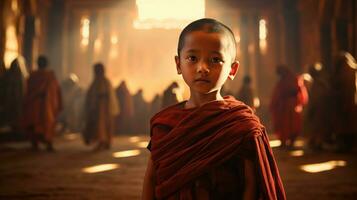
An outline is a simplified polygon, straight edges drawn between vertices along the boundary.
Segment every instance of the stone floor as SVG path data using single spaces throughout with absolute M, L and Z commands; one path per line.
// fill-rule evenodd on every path
M 25 142 L 12 142 L 0 143 L 0 199 L 8 200 L 15 199 L 56 199 L 61 200 L 84 199 L 121 199 L 125 200 L 140 199 L 142 185 L 148 153 L 145 147 L 148 138 L 143 136 L 121 136 L 115 138 L 111 151 L 92 152 L 91 148 L 84 145 L 78 134 L 67 134 L 55 139 L 56 153 L 47 153 L 46 151 L 34 152 L 29 151 L 29 144 Z M 288 198 L 292 200 L 332 199 L 357 199 L 357 156 L 353 154 L 337 154 L 329 152 L 313 153 L 305 150 L 303 140 L 300 140 L 295 151 L 288 151 L 273 147 Z M 324 167 L 326 171 L 312 173 L 301 170 L 301 166 L 307 164 L 326 163 L 326 166 L 312 167 L 308 170 L 319 170 Z M 96 170 L 106 170 L 108 171 L 96 172 Z

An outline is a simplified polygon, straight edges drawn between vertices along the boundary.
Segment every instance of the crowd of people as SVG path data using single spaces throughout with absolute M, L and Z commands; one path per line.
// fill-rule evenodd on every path
M 33 151 L 38 151 L 40 142 L 45 144 L 48 151 L 54 151 L 53 142 L 53 138 L 55 131 L 61 134 L 71 132 L 81 132 L 86 145 L 97 143 L 93 150 L 101 150 L 110 148 L 112 135 L 125 134 L 143 134 L 149 132 L 149 119 L 162 108 L 176 103 L 180 100 L 175 91 L 179 86 L 175 81 L 161 95 L 157 94 L 151 103 L 144 100 L 142 88 L 133 95 L 130 93 L 125 81 L 122 81 L 117 88 L 113 87 L 110 81 L 105 74 L 105 66 L 99 62 L 93 66 L 94 78 L 87 91 L 79 86 L 79 79 L 75 74 L 71 74 L 59 84 L 54 73 L 49 67 L 48 59 L 44 56 L 39 56 L 37 61 L 38 69 L 28 74 L 23 57 L 16 58 L 8 69 L 2 64 L 0 74 L 0 90 L 1 94 L 0 105 L 0 127 L 7 127 L 13 132 L 22 132 L 31 142 Z
M 121 82 L 117 88 L 113 87 L 109 79 L 105 75 L 105 66 L 99 62 L 93 66 L 94 79 L 87 92 L 79 86 L 79 79 L 75 74 L 71 74 L 59 84 L 53 71 L 49 69 L 46 56 L 40 56 L 37 61 L 38 69 L 28 74 L 23 57 L 17 57 L 7 70 L 2 63 L 0 70 L 0 110 L 1 114 L 0 125 L 10 127 L 12 131 L 25 133 L 30 139 L 34 150 L 38 150 L 38 143 L 42 142 L 46 144 L 48 152 L 53 150 L 52 142 L 55 131 L 60 133 L 73 132 L 81 132 L 86 144 L 90 144 L 97 140 L 97 145 L 94 149 L 98 150 L 110 148 L 112 135 L 125 134 L 141 134 L 149 132 L 149 119 L 162 109 L 179 102 L 180 98 L 177 96 L 178 82 L 173 82 L 161 94 L 157 94 L 150 103 L 143 99 L 143 90 L 139 89 L 135 94 L 131 94 L 125 81 Z M 333 67 L 328 68 L 318 64 L 314 64 L 309 67 L 307 72 L 311 79 L 305 80 L 303 76 L 293 72 L 288 66 L 282 65 L 277 66 L 276 71 L 278 81 L 273 90 L 269 107 L 273 131 L 281 142 L 281 147 L 292 148 L 297 137 L 302 135 L 307 138 L 309 147 L 313 150 L 334 149 L 341 152 L 352 151 L 357 133 L 356 119 L 357 115 L 356 102 L 356 71 L 357 65 L 355 60 L 348 52 L 342 52 L 337 57 Z M 257 97 L 251 83 L 253 79 L 247 74 L 243 79 L 241 89 L 234 96 L 239 100 L 251 107 L 254 112 L 259 108 L 254 101 Z

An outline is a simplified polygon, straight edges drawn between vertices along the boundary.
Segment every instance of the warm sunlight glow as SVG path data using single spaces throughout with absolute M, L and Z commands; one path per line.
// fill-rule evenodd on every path
M 140 155 L 141 151 L 139 150 L 128 150 L 124 151 L 121 151 L 113 153 L 113 157 L 118 158 L 131 157 L 135 156 Z
M 312 82 L 313 79 L 309 73 L 305 73 L 301 75 L 304 80 L 308 82 Z
M 70 140 L 74 140 L 80 137 L 79 136 L 77 133 L 71 133 L 69 134 L 65 134 L 64 137 L 65 139 Z
M 111 38 L 111 43 L 113 44 L 117 44 L 118 42 L 118 37 L 116 35 L 112 35 Z
M 142 148 L 146 148 L 148 146 L 149 142 L 145 141 L 141 142 L 140 141 L 137 145 L 137 147 Z
M 260 106 L 260 101 L 258 97 L 255 97 L 253 100 L 253 104 L 255 108 L 261 107 Z
M 18 4 L 17 0 L 12 0 L 11 3 L 11 7 L 12 11 L 16 13 L 18 10 Z
M 16 31 L 15 26 L 12 25 L 7 27 L 6 32 L 5 50 L 4 57 L 4 64 L 8 69 L 11 63 L 18 55 L 18 43 L 16 35 Z
M 295 151 L 291 151 L 290 154 L 291 156 L 295 157 L 299 157 L 304 155 L 304 151 L 302 150 L 293 150 Z
M 89 42 L 90 26 L 90 20 L 88 18 L 84 17 L 81 20 L 81 43 L 82 47 L 84 47 L 88 46 Z
M 306 143 L 302 140 L 297 140 L 294 142 L 294 146 L 297 147 L 303 147 L 305 144 Z
M 100 51 L 102 47 L 102 41 L 98 38 L 97 38 L 94 43 L 94 49 L 96 53 L 100 52 Z
M 113 170 L 118 168 L 121 166 L 118 164 L 100 164 L 102 165 L 97 165 L 89 167 L 84 168 L 83 167 L 82 172 L 87 173 L 97 173 L 107 171 Z
M 132 136 L 134 137 L 130 137 L 129 140 L 130 142 L 134 143 L 140 141 L 140 137 L 136 136 Z
M 324 163 L 309 164 L 300 166 L 300 169 L 306 172 L 313 173 L 317 173 L 319 172 L 331 170 L 337 167 L 347 166 L 345 165 L 347 165 L 346 161 L 340 160 L 332 160 L 334 161 L 322 162 Z
M 205 16 L 205 0 L 169 0 L 171 1 L 164 0 L 136 0 L 136 4 L 138 9 L 138 18 L 134 22 L 134 27 L 137 29 L 149 29 L 154 28 L 175 29 L 184 27 L 188 22 L 201 18 Z
M 260 38 L 259 44 L 260 50 L 262 54 L 266 54 L 265 53 L 267 49 L 267 36 L 268 30 L 267 32 L 266 20 L 262 19 L 259 22 L 259 40 Z
M 272 147 L 277 147 L 281 146 L 281 141 L 279 140 L 270 140 L 269 142 L 271 147 L 274 148 Z

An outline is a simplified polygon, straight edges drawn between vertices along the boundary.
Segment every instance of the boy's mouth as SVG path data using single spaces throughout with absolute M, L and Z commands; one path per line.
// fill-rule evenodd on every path
M 210 81 L 206 79 L 200 78 L 196 79 L 195 78 L 195 82 L 201 82 L 206 83 L 210 83 Z

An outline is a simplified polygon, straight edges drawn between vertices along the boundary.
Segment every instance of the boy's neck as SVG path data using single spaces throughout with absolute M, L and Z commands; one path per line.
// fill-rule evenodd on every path
M 189 99 L 186 103 L 185 108 L 191 108 L 198 107 L 202 106 L 202 105 L 212 101 L 223 100 L 223 98 L 220 93 L 220 91 L 219 90 L 207 94 L 203 94 L 193 93 L 191 91 L 191 95 Z

